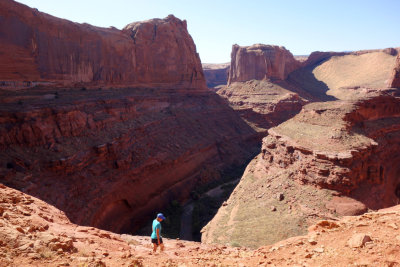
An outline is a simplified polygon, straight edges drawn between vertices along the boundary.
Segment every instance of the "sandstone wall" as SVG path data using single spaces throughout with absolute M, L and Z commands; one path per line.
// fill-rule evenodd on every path
M 368 209 L 379 209 L 397 205 L 400 200 L 399 162 L 400 158 L 400 99 L 395 96 L 399 92 L 392 90 L 367 90 L 360 98 L 351 100 L 340 100 L 321 103 L 312 103 L 304 106 L 301 112 L 291 119 L 275 127 L 268 130 L 269 135 L 263 139 L 262 151 L 248 166 L 239 183 L 224 206 L 220 208 L 213 220 L 202 231 L 202 241 L 208 243 L 221 243 L 234 242 L 241 245 L 253 247 L 270 244 L 289 237 L 305 234 L 310 225 L 321 219 L 334 219 L 341 216 L 364 214 Z M 258 225 L 260 221 L 264 222 L 262 226 Z
M 301 63 L 296 60 L 290 52 L 283 47 L 268 45 L 257 44 L 252 46 L 242 47 L 233 44 L 231 55 L 231 63 L 228 80 L 228 84 L 235 82 L 244 82 L 252 79 L 261 80 L 269 78 L 282 80 L 286 79 L 288 74 L 301 66 Z
M 184 201 L 195 187 L 218 179 L 217 173 L 245 162 L 257 151 L 257 144 L 252 140 L 254 133 L 216 94 L 205 91 L 201 93 L 189 89 L 185 90 L 139 89 L 130 88 L 98 91 L 73 89 L 60 92 L 52 97 L 48 92 L 30 94 L 21 92 L 22 104 L 16 95 L 14 102 L 3 103 L 0 114 L 0 182 L 35 196 L 63 210 L 73 222 L 119 232 L 131 232 L 137 229 L 158 211 L 173 200 Z
M 257 149 L 253 131 L 220 97 L 206 89 L 202 68 L 194 43 L 187 31 L 186 23 L 171 15 L 164 19 L 154 19 L 130 24 L 121 31 L 114 28 L 106 29 L 56 18 L 12 1 L 0 1 L 0 86 L 8 90 L 0 90 L 0 182 L 35 196 L 59 208 L 75 223 L 120 232 L 133 232 L 173 200 L 188 200 L 191 190 L 221 177 L 215 174 L 244 163 L 252 157 Z
M 113 27 L 107 28 L 96 27 L 86 24 L 80 24 L 54 17 L 10 0 L 5 0 L 0 2 L 0 87 L 13 87 L 25 81 L 33 85 L 38 82 L 50 82 L 54 85 L 117 85 L 152 84 L 156 86 L 172 84 L 195 88 L 205 88 L 204 77 L 199 57 L 194 43 L 187 31 L 186 21 L 182 21 L 171 15 L 164 19 L 157 19 L 129 24 L 121 31 Z
M 389 83 L 389 87 L 396 88 L 400 88 L 400 55 L 399 53 L 396 59 L 396 64 L 394 70 L 393 70 L 391 78 Z
M 399 161 L 400 111 L 399 99 L 388 95 L 384 95 L 367 100 L 363 100 L 350 107 L 345 103 L 340 102 L 334 107 L 326 105 L 320 109 L 312 105 L 308 106 L 297 116 L 289 122 L 269 131 L 270 135 L 264 139 L 262 152 L 266 167 L 276 165 L 282 168 L 296 168 L 293 177 L 303 183 L 312 183 L 324 188 L 336 190 L 363 202 L 370 208 L 375 209 L 393 206 L 399 201 L 400 196 L 396 189 L 400 183 L 398 176 L 399 167 L 397 163 Z M 337 116 L 343 120 L 343 124 L 335 124 L 333 116 Z M 297 127 L 301 132 L 296 135 L 291 127 L 298 123 Z M 301 126 L 309 125 L 307 130 Z M 314 127 L 309 124 L 319 125 L 319 127 Z

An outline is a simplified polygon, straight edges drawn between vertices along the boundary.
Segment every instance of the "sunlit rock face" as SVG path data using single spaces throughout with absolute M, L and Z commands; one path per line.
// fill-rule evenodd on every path
M 269 244 L 293 236 L 304 234 L 310 224 L 322 219 L 361 214 L 371 209 L 387 208 L 398 204 L 400 200 L 400 167 L 398 163 L 400 159 L 400 100 L 396 89 L 381 89 L 359 88 L 359 95 L 345 100 L 312 103 L 304 106 L 300 113 L 283 123 L 268 130 L 268 135 L 263 140 L 261 153 L 251 161 L 239 183 L 224 206 L 220 208 L 216 215 L 203 230 L 202 241 L 208 243 L 220 243 L 235 242 L 241 245 L 256 247 L 265 244 Z M 266 222 L 266 227 L 256 228 L 260 221 Z M 256 229 L 249 232 L 245 229 Z
M 389 82 L 389 87 L 396 88 L 400 88 L 400 54 L 397 56 L 396 63 L 395 67 L 392 73 L 392 76 Z
M 256 45 L 242 47 L 237 45 L 232 46 L 231 59 L 231 64 L 229 73 L 228 84 L 235 82 L 242 82 L 254 79 L 257 80 L 261 80 L 270 78 L 282 80 L 286 79 L 288 74 L 301 66 L 301 63 L 297 61 L 289 51 L 282 47 L 272 45 L 254 44 Z
M 0 80 L 4 86 L 13 87 L 24 87 L 38 84 L 69 85 L 127 85 L 144 84 L 157 86 L 174 84 L 188 88 L 205 88 L 205 82 L 199 57 L 194 43 L 187 30 L 186 21 L 182 21 L 171 15 L 164 19 L 154 19 L 142 22 L 137 22 L 127 25 L 122 31 L 112 27 L 108 28 L 97 27 L 87 24 L 80 24 L 54 17 L 10 0 L 5 0 L 0 2 Z

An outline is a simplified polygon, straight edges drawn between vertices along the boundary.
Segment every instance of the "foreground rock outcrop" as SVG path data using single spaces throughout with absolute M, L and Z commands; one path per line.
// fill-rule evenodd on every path
M 233 242 L 243 245 L 255 247 L 277 241 L 306 232 L 308 226 L 319 219 L 335 218 L 337 216 L 362 214 L 368 210 L 389 207 L 397 204 L 400 198 L 399 188 L 400 182 L 398 175 L 399 170 L 400 150 L 398 145 L 400 140 L 400 102 L 397 90 L 377 90 L 360 88 L 351 90 L 353 95 L 349 95 L 349 89 L 342 89 L 347 99 L 309 104 L 295 117 L 268 131 L 269 135 L 263 139 L 262 152 L 249 165 L 239 184 L 227 202 L 227 206 L 221 207 L 214 219 L 203 230 L 202 241 L 209 243 L 215 242 L 222 243 Z M 264 227 L 258 227 L 261 221 Z
M 151 254 L 152 247 L 148 237 L 141 236 L 121 235 L 91 227 L 79 226 L 70 222 L 63 212 L 38 199 L 0 184 L 0 266 L 7 266 L 114 266 L 157 266 L 168 265 L 203 266 L 213 265 L 232 266 L 267 266 L 273 264 L 279 266 L 294 266 L 298 265 L 319 266 L 347 266 L 351 264 L 389 266 L 399 265 L 400 251 L 400 241 L 397 231 L 399 227 L 400 206 L 354 217 L 347 217 L 339 221 L 326 220 L 317 222 L 305 236 L 299 236 L 253 250 L 247 248 L 222 245 L 214 245 L 163 238 L 166 249 L 164 253 Z
M 155 19 L 143 22 L 137 22 L 127 25 L 122 31 L 112 27 L 108 28 L 95 27 L 87 24 L 80 24 L 54 17 L 10 0 L 5 0 L 0 2 L 0 88 L 30 87 L 39 84 L 45 84 L 71 86 L 82 85 L 89 86 L 120 85 L 125 86 L 143 84 L 156 86 L 167 85 L 185 86 L 187 88 L 200 88 L 205 87 L 204 77 L 199 57 L 194 43 L 187 31 L 186 21 L 182 21 L 171 15 L 164 19 Z
M 85 24 L 79 24 L 56 18 L 12 1 L 7 0 L 0 3 L 1 34 L 0 73 L 3 88 L 0 92 L 0 182 L 35 196 L 55 206 L 66 214 L 70 220 L 77 224 L 88 225 L 117 232 L 134 232 L 158 210 L 165 207 L 173 200 L 186 201 L 193 189 L 219 179 L 222 172 L 246 163 L 254 154 L 258 146 L 254 139 L 255 133 L 218 95 L 206 89 L 201 65 L 192 40 L 186 29 L 186 22 L 169 15 L 166 19 L 157 19 L 129 24 L 122 30 L 100 28 Z M 19 89 L 20 81 L 28 88 Z

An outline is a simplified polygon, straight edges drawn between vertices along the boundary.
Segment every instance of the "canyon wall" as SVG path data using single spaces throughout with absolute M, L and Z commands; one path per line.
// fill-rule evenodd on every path
M 369 209 L 378 209 L 397 205 L 400 200 L 399 160 L 400 122 L 400 102 L 398 90 L 360 88 L 351 98 L 336 101 L 313 103 L 304 106 L 301 112 L 291 119 L 275 127 L 268 130 L 269 135 L 263 139 L 262 151 L 248 166 L 240 182 L 225 205 L 221 207 L 214 219 L 203 229 L 202 241 L 209 243 L 221 243 L 232 242 L 252 247 L 268 244 L 293 236 L 305 233 L 309 225 L 320 219 L 332 219 L 338 216 L 362 214 Z M 260 221 L 265 226 L 259 227 Z
M 291 53 L 283 47 L 271 45 L 255 44 L 256 45 L 242 47 L 237 45 L 233 45 L 231 55 L 231 63 L 228 80 L 228 84 L 235 82 L 244 82 L 253 79 L 257 80 L 270 79 L 274 79 L 285 80 L 288 74 L 301 66 L 301 63 L 295 59 Z
M 0 168 L 0 182 L 40 198 L 64 211 L 73 222 L 119 232 L 129 232 L 139 228 L 155 212 L 174 200 L 184 201 L 196 187 L 217 180 L 221 171 L 243 164 L 256 153 L 257 144 L 252 140 L 254 133 L 215 93 L 205 92 L 192 93 L 191 89 L 183 90 L 142 89 L 128 88 L 124 89 L 104 89 L 99 91 L 75 89 L 51 94 L 47 91 L 42 94 L 32 89 L 13 97 L 14 101 L 2 105 L 0 112 L 0 157 L 2 164 Z
M 292 87 L 284 81 L 289 73 L 300 67 L 302 63 L 296 60 L 290 52 L 283 47 L 268 45 L 256 44 L 254 45 L 241 47 L 237 45 L 232 45 L 231 60 L 227 86 L 221 88 L 216 92 L 227 100 L 232 108 L 236 110 L 241 116 L 255 131 L 259 132 L 261 139 L 266 133 L 266 129 L 274 126 L 290 118 L 300 111 L 302 106 L 308 101 L 301 97 L 295 92 Z
M 7 0 L 0 3 L 0 75 L 1 79 L 0 104 L 0 182 L 46 201 L 64 212 L 73 223 L 88 225 L 118 232 L 133 232 L 173 200 L 184 201 L 188 199 L 192 190 L 220 178 L 222 172 L 246 163 L 258 150 L 254 131 L 216 94 L 207 90 L 199 58 L 192 40 L 186 29 L 186 22 L 172 16 L 129 24 L 122 30 L 100 28 L 85 24 L 79 24 L 56 18 L 12 1 Z
M 396 63 L 394 70 L 393 70 L 391 78 L 389 82 L 389 87 L 396 88 L 400 88 L 400 54 L 397 56 Z
M 204 88 L 205 84 L 200 60 L 194 43 L 187 31 L 186 21 L 182 21 L 171 15 L 164 19 L 156 19 L 129 24 L 122 31 L 112 27 L 108 28 L 95 27 L 88 24 L 80 24 L 54 17 L 10 0 L 5 0 L 0 2 L 0 54 L 2 55 L 0 63 L 0 86 L 10 88 L 49 84 L 54 85 L 83 85 L 87 86 L 110 85 L 132 85 L 145 84 L 149 86 L 153 84 L 158 87 L 164 84 L 197 88 Z

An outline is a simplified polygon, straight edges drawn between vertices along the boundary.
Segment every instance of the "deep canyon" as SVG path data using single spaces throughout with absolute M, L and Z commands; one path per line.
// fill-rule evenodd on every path
M 315 246 L 306 233 L 326 245 L 325 238 L 335 239 L 333 230 L 347 238 L 351 229 L 367 228 L 372 231 L 376 220 L 382 229 L 400 227 L 394 221 L 399 215 L 398 206 L 400 199 L 400 48 L 392 48 L 346 52 L 314 52 L 307 56 L 295 56 L 283 46 L 259 44 L 248 46 L 232 45 L 231 63 L 202 64 L 194 42 L 187 29 L 187 22 L 170 15 L 163 19 L 154 19 L 128 24 L 122 30 L 77 23 L 55 17 L 11 0 L 2 0 L 0 4 L 0 222 L 1 228 L 0 265 L 10 263 L 15 256 L 23 265 L 49 260 L 50 256 L 25 255 L 36 253 L 46 254 L 80 264 L 80 258 L 70 256 L 89 247 L 94 260 L 117 266 L 114 258 L 130 259 L 132 266 L 148 265 L 186 262 L 191 266 L 204 264 L 196 255 L 202 254 L 208 262 L 231 265 L 244 264 L 267 264 L 266 255 L 279 257 L 279 251 L 292 255 L 298 246 Z M 171 205 L 180 209 L 194 226 L 193 233 L 202 243 L 169 240 L 178 249 L 155 260 L 149 258 L 143 237 L 129 235 L 145 227 L 158 211 L 170 210 Z M 387 237 L 374 251 L 386 251 Z M 191 256 L 190 260 L 181 257 L 179 247 Z M 282 258 L 277 264 L 295 264 Z M 90 248 L 95 243 L 102 244 L 99 248 Z M 281 241 L 280 246 L 265 247 Z M 357 253 L 350 249 L 346 253 Z

